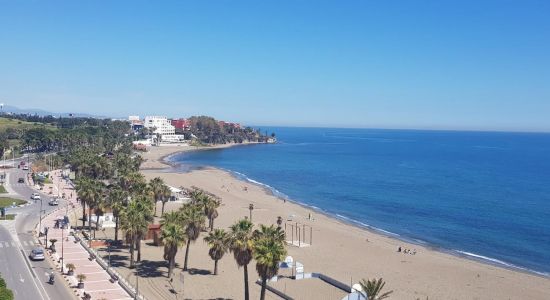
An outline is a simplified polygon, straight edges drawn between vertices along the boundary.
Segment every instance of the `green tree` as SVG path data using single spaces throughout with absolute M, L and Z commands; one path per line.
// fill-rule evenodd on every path
M 231 227 L 232 242 L 230 250 L 232 251 L 235 259 L 239 267 L 242 266 L 244 273 L 244 280 L 245 300 L 249 300 L 248 273 L 248 265 L 252 259 L 254 241 L 253 236 L 253 223 L 246 219 L 242 219 L 233 225 Z
M 164 215 L 165 205 L 169 200 L 172 194 L 171 190 L 167 185 L 163 185 L 160 192 L 160 198 L 162 203 L 161 216 Z
M 121 229 L 125 232 L 126 240 L 129 245 L 130 259 L 130 267 L 135 268 L 134 252 L 137 245 L 138 249 L 138 262 L 139 260 L 139 247 L 142 235 L 147 231 L 147 229 L 152 217 L 152 211 L 149 200 L 142 196 L 140 197 L 136 197 L 130 201 L 127 207 L 121 215 Z
M 361 294 L 366 298 L 370 300 L 380 300 L 385 299 L 389 297 L 389 295 L 393 293 L 393 291 L 382 293 L 382 289 L 384 288 L 385 284 L 382 278 L 378 278 L 380 279 L 376 279 L 368 280 L 362 279 L 359 283 L 362 289 Z
M 185 230 L 187 237 L 187 242 L 185 255 L 184 266 L 183 270 L 186 271 L 188 270 L 188 260 L 190 244 L 195 241 L 199 236 L 201 231 L 204 227 L 205 223 L 205 218 L 202 207 L 196 205 L 190 204 L 184 206 L 180 209 L 182 218 L 182 224 L 185 228 Z
M 118 241 L 118 236 L 120 224 L 120 217 L 126 206 L 128 198 L 128 193 L 117 185 L 111 186 L 107 200 L 107 206 L 112 210 L 113 216 L 115 220 L 115 242 Z
M 205 214 L 207 217 L 209 221 L 209 225 L 210 231 L 212 231 L 214 226 L 214 220 L 218 217 L 219 213 L 218 214 L 217 208 L 221 205 L 221 201 L 212 197 L 208 197 L 206 202 L 204 206 Z
M 214 231 L 210 231 L 208 236 L 204 237 L 204 241 L 207 242 L 210 248 L 209 251 L 209 255 L 214 261 L 214 275 L 218 275 L 218 262 L 224 255 L 228 251 L 231 244 L 231 237 L 225 230 L 221 229 L 215 229 Z
M 157 202 L 162 199 L 161 198 L 163 193 L 164 180 L 159 177 L 154 177 L 156 178 L 151 179 L 149 183 L 149 186 L 153 194 L 154 212 L 155 217 L 157 214 Z
M 277 232 L 276 227 L 272 225 L 273 226 L 267 227 L 263 226 L 259 231 L 255 232 L 253 256 L 256 261 L 256 270 L 261 278 L 262 284 L 260 300 L 264 300 L 267 280 L 273 277 L 278 273 L 279 263 L 283 260 L 287 253 L 284 242 L 276 235 L 272 234 Z
M 175 258 L 179 247 L 181 247 L 185 242 L 187 237 L 184 230 L 179 223 L 179 216 L 177 212 L 170 212 L 172 213 L 167 213 L 161 222 L 162 226 L 161 235 L 161 239 L 164 245 L 164 259 L 168 261 L 169 267 L 168 273 L 168 277 L 171 278 L 175 267 Z

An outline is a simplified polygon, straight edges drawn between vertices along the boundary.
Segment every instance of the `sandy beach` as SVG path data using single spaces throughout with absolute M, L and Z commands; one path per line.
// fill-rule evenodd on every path
M 258 144 L 254 142 L 243 142 L 245 143 L 237 144 L 231 143 L 209 146 L 191 146 L 186 144 L 172 145 L 164 145 L 157 147 L 148 147 L 148 151 L 140 153 L 144 161 L 141 167 L 142 170 L 162 169 L 171 166 L 163 160 L 168 156 L 177 153 L 192 151 L 214 149 L 220 149 L 232 147 L 237 146 L 244 146 Z
M 305 247 L 288 246 L 288 254 L 304 265 L 305 272 L 321 273 L 347 284 L 357 283 L 362 278 L 384 278 L 387 290 L 393 290 L 392 299 L 548 299 L 550 292 L 550 279 L 543 277 L 490 265 L 411 244 L 350 225 L 289 201 L 284 201 L 272 195 L 260 186 L 239 180 L 225 171 L 209 168 L 181 174 L 152 170 L 153 166 L 159 168 L 166 165 L 157 160 L 182 148 L 155 147 L 144 156 L 147 160 L 143 172 L 147 179 L 162 177 L 168 185 L 189 187 L 197 186 L 221 197 L 223 203 L 214 227 L 227 228 L 237 220 L 249 215 L 248 204 L 254 204 L 252 215 L 254 224 L 275 224 L 279 215 L 290 224 L 304 224 L 312 227 L 312 246 Z M 214 263 L 208 255 L 208 249 L 201 237 L 190 249 L 190 267 L 195 269 L 194 275 L 185 275 L 184 297 L 191 299 L 243 299 L 242 269 L 238 269 L 231 253 L 226 254 L 219 264 L 219 276 L 209 275 Z M 166 277 L 166 265 L 162 259 L 162 248 L 143 243 L 143 259 L 154 265 L 158 276 L 146 278 L 140 285 L 148 299 L 177 299 L 168 291 L 170 287 Z M 272 285 L 295 299 L 341 299 L 345 293 L 317 279 L 294 280 L 284 279 Z M 258 279 L 253 261 L 249 267 L 251 296 L 253 300 L 259 297 L 260 287 L 253 282 Z M 183 263 L 184 248 L 177 253 L 178 274 Z M 416 250 L 415 255 L 396 252 L 398 248 Z M 177 209 L 180 204 L 172 202 L 167 205 L 167 210 Z M 273 294 L 268 292 L 268 299 L 280 299 Z M 289 270 L 282 270 L 279 274 L 290 275 Z M 122 250 L 118 255 L 125 256 L 127 251 Z M 309 229 L 306 234 L 309 241 Z

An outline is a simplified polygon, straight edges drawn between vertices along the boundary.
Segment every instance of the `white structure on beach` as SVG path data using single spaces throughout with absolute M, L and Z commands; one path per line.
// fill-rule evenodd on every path
M 116 225 L 114 217 L 112 213 L 106 213 L 106 214 L 99 216 L 99 228 L 115 228 Z M 91 223 L 95 225 L 97 221 L 97 216 L 95 215 L 91 215 L 90 222 Z

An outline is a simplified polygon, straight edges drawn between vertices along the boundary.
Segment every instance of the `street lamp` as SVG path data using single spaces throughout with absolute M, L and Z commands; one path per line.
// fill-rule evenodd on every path
M 173 278 L 170 278 L 168 281 L 175 295 L 176 299 L 177 300 L 178 298 L 178 292 L 174 286 L 173 281 L 174 283 Z M 184 273 L 183 271 L 179 273 L 179 278 L 182 285 L 181 288 L 182 297 L 183 296 L 184 288 Z
M 39 218 L 39 237 L 41 233 L 41 226 L 42 214 L 43 200 L 44 199 L 40 198 L 40 203 Z
M 138 263 L 140 262 L 136 262 L 136 268 L 135 272 L 136 278 L 136 291 L 134 299 L 136 300 L 138 299 L 139 289 L 139 268 Z
M 45 239 L 44 240 L 45 248 L 47 249 L 48 247 L 47 242 L 47 238 L 49 227 L 45 227 L 44 230 Z
M 111 266 L 111 243 L 109 239 L 108 239 L 106 234 L 105 232 L 105 228 L 104 228 L 101 230 L 105 237 L 108 247 L 108 263 L 109 269 Z
M 61 262 L 61 272 L 63 275 L 64 271 L 64 226 L 65 228 L 64 221 L 61 226 L 62 232 L 61 243 L 62 241 L 62 252 L 60 260 Z

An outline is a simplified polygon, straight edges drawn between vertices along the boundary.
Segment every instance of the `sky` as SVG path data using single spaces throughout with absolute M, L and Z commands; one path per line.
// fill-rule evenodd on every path
M 0 1 L 0 102 L 24 108 L 39 108 L 57 112 L 78 112 L 120 117 L 130 115 L 164 115 L 170 117 L 185 117 L 193 115 L 210 115 L 219 119 L 257 125 L 490 130 L 550 131 L 550 1 L 467 1 L 424 0 L 408 1 L 375 0 L 353 1 L 294 0 L 214 1 Z

